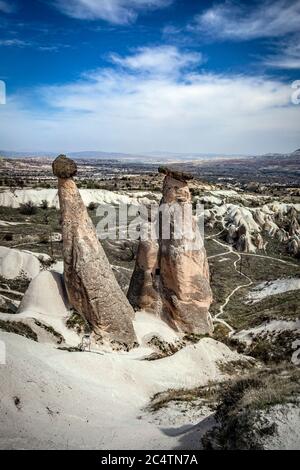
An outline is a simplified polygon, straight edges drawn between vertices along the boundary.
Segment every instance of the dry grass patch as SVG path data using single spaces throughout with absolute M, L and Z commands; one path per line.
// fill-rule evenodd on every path
M 38 342 L 38 337 L 36 333 L 27 325 L 25 323 L 13 321 L 6 321 L 0 320 L 0 329 L 6 332 L 20 335 L 32 340 Z

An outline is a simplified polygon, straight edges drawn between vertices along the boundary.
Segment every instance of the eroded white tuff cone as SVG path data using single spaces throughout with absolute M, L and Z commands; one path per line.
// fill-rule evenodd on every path
M 171 221 L 170 231 L 171 235 L 170 239 L 163 239 L 160 229 L 158 244 L 154 241 L 141 241 L 138 250 L 135 268 L 128 293 L 128 297 L 134 308 L 140 308 L 160 314 L 163 319 L 176 330 L 186 333 L 202 334 L 211 333 L 213 329 L 209 309 L 212 299 L 212 295 L 209 282 L 209 269 L 206 254 L 196 221 L 193 218 L 192 233 L 194 239 L 191 246 L 191 236 L 183 231 L 181 239 L 174 238 L 174 222 Z M 170 206 L 177 204 L 182 208 L 186 204 L 192 203 L 187 181 L 188 176 L 181 173 L 165 170 L 166 174 L 163 186 L 163 197 L 161 203 Z
M 73 177 L 77 171 L 76 163 L 62 155 L 53 162 L 53 172 L 58 178 L 58 191 L 62 220 L 63 251 L 64 263 L 64 279 L 70 303 L 88 322 L 97 335 L 130 348 L 137 342 L 133 327 L 132 320 L 134 316 L 134 311 L 123 293 L 116 280 L 107 258 L 97 236 L 95 228 L 88 214 Z
M 169 240 L 160 239 L 159 263 L 160 267 L 160 287 L 163 306 L 163 317 L 182 332 L 200 334 L 212 333 L 213 329 L 209 308 L 212 301 L 212 294 L 209 281 L 209 268 L 206 253 L 201 235 L 195 219 L 193 217 L 192 226 L 193 243 L 191 245 L 191 235 L 183 230 L 181 239 L 176 239 L 172 234 L 174 226 L 171 222 L 171 236 Z M 191 204 L 191 197 L 187 181 L 188 175 L 181 173 L 165 170 L 166 175 L 163 185 L 163 197 L 161 203 L 171 205 L 177 203 L 182 209 L 185 204 Z

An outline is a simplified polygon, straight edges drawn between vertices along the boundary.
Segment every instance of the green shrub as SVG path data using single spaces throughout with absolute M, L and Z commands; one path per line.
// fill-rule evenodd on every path
M 37 208 L 35 204 L 31 201 L 27 201 L 29 202 L 20 205 L 20 209 L 19 209 L 21 214 L 26 215 L 33 215 L 37 213 Z
M 49 204 L 47 200 L 42 200 L 41 204 L 40 205 L 41 209 L 46 210 L 49 208 Z
M 93 211 L 97 208 L 97 204 L 93 202 L 90 202 L 88 206 L 88 210 Z

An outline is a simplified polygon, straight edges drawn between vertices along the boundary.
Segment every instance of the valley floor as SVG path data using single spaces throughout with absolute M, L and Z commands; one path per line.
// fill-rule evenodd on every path
M 254 224 L 246 205 L 252 203 L 259 212 L 265 203 L 264 198 L 240 194 L 234 191 L 208 193 L 203 197 L 216 216 L 215 225 L 205 227 L 205 245 L 209 261 L 214 302 L 210 305 L 215 327 L 213 338 L 195 337 L 184 341 L 157 317 L 138 311 L 134 325 L 141 346 L 129 352 L 113 351 L 107 347 L 98 347 L 93 344 L 90 352 L 77 349 L 83 337 L 82 326 L 70 310 L 64 297 L 61 278 L 62 264 L 59 216 L 55 191 L 20 193 L 20 201 L 5 190 L 0 199 L 6 205 L 13 203 L 14 208 L 0 206 L 0 449 L 7 449 L 201 449 L 204 445 L 226 448 L 261 445 L 272 449 L 287 448 L 300 449 L 299 365 L 300 359 L 300 267 L 299 258 L 284 250 L 286 242 L 280 242 L 263 229 L 264 247 L 254 252 L 240 252 L 224 236 L 224 226 L 237 221 L 227 218 L 248 216 L 249 227 Z M 134 265 L 135 245 L 108 239 L 103 245 L 121 288 L 126 292 Z M 132 200 L 158 201 L 159 194 L 138 193 L 117 195 L 109 191 L 85 190 L 86 203 L 97 202 L 117 203 Z M 40 204 L 40 198 L 48 200 L 49 206 L 30 215 L 21 214 L 19 204 L 33 198 Z M 245 440 L 230 443 L 229 418 L 236 419 L 232 425 Z M 225 408 L 228 402 L 226 393 L 230 394 L 232 408 Z M 95 209 L 88 212 L 96 224 Z M 263 427 L 256 429 L 252 422 L 261 422 Z M 152 343 L 153 337 L 162 349 Z M 240 431 L 239 423 L 246 424 Z M 214 430 L 217 424 L 222 432 Z M 299 203 L 295 210 L 299 216 Z M 264 431 L 266 440 L 260 437 Z M 230 197 L 235 205 L 231 208 Z
M 202 435 L 213 422 L 212 413 L 205 415 L 196 407 L 184 414 L 175 410 L 161 414 L 158 422 L 150 412 L 146 412 L 145 408 L 154 394 L 170 389 L 190 388 L 223 378 L 218 366 L 218 362 L 234 361 L 239 356 L 224 345 L 211 339 L 204 339 L 196 345 L 187 346 L 172 356 L 154 361 L 143 360 L 146 351 L 140 348 L 129 353 L 104 353 L 72 352 L 59 350 L 48 344 L 41 344 L 13 334 L 0 332 L 0 340 L 6 344 L 7 365 L 1 365 L 1 417 L 0 448 L 5 449 L 134 449 L 200 449 Z

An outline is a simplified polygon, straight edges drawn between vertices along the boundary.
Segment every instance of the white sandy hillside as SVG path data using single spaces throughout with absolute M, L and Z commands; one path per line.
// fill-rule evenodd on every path
M 268 333 L 275 334 L 282 331 L 299 331 L 300 334 L 300 320 L 292 321 L 277 320 L 273 320 L 269 322 L 265 322 L 258 326 L 250 329 L 245 330 L 241 330 L 240 332 L 234 334 L 233 337 L 249 345 L 250 345 L 255 337 L 261 334 L 267 335 Z
M 40 253 L 35 253 L 27 251 L 23 251 L 0 246 L 0 275 L 7 279 L 14 279 L 21 275 L 24 275 L 30 279 L 34 278 L 41 270 L 41 259 L 47 260 L 50 256 Z
M 272 408 L 268 413 L 267 419 L 270 424 L 275 422 L 277 426 L 277 431 L 274 436 L 268 437 L 265 441 L 265 450 L 299 450 L 300 436 L 300 408 L 290 404 L 288 405 L 278 405 Z
M 130 353 L 72 353 L 55 349 L 52 345 L 40 344 L 16 335 L 0 332 L 0 339 L 6 343 L 7 364 L 1 367 L 1 411 L 0 448 L 31 449 L 61 449 L 84 448 L 103 449 L 171 449 L 180 445 L 181 434 L 175 424 L 166 433 L 163 425 L 159 426 L 148 421 L 147 415 L 139 419 L 142 408 L 146 405 L 153 394 L 171 388 L 194 387 L 222 377 L 216 363 L 237 359 L 238 355 L 230 351 L 226 346 L 211 339 L 202 339 L 199 344 L 186 347 L 170 357 L 154 361 L 145 361 L 139 358 L 138 350 L 134 350 Z M 187 418 L 185 433 L 188 426 L 192 428 L 196 423 Z
M 268 281 L 260 283 L 253 288 L 248 294 L 246 302 L 251 303 L 255 303 L 260 301 L 270 296 L 276 295 L 291 291 L 300 290 L 300 278 L 288 278 L 286 279 L 279 279 L 272 281 Z
M 238 360 L 242 357 L 214 339 L 205 338 L 195 345 L 187 345 L 173 355 L 162 359 L 149 361 L 144 359 L 155 351 L 155 347 L 150 347 L 148 342 L 154 336 L 167 343 L 178 344 L 180 337 L 166 324 L 154 315 L 137 311 L 134 326 L 140 346 L 128 352 L 115 352 L 106 345 L 97 345 L 92 342 L 91 352 L 73 352 L 58 349 L 57 340 L 39 326 L 40 322 L 63 336 L 64 341 L 61 346 L 78 346 L 83 336 L 66 327 L 66 320 L 69 316 L 69 308 L 61 274 L 54 271 L 42 271 L 32 280 L 16 315 L 0 314 L 1 321 L 21 322 L 31 327 L 37 335 L 39 343 L 11 333 L 0 332 L 0 340 L 6 349 L 6 365 L 0 365 L 1 380 L 0 384 L 1 408 L 0 449 L 60 449 L 84 448 L 101 449 L 171 449 L 181 445 L 182 432 L 178 431 L 176 420 L 171 426 L 168 420 L 160 425 L 153 423 L 143 409 L 155 393 L 174 388 L 189 388 L 223 378 L 218 365 L 225 362 Z M 192 430 L 201 417 L 187 415 L 184 429 Z M 200 438 L 191 431 L 191 448 L 200 446 Z M 170 432 L 165 432 L 165 428 L 170 428 Z
M 92 202 L 99 204 L 110 204 L 114 205 L 123 204 L 130 204 L 137 205 L 142 203 L 147 204 L 159 201 L 160 195 L 155 193 L 143 192 L 115 192 L 102 189 L 81 189 L 80 192 L 85 205 L 87 206 Z M 56 189 L 24 189 L 15 191 L 5 190 L 0 192 L 0 206 L 16 208 L 20 207 L 20 205 L 30 201 L 37 205 L 39 205 L 43 200 L 47 201 L 50 207 L 59 207 L 58 197 Z
M 219 197 L 225 198 L 229 197 L 236 197 L 241 195 L 242 191 L 242 190 L 237 191 L 235 190 L 227 189 L 225 190 L 214 190 L 210 191 L 210 193 Z
M 209 204 L 220 206 L 223 202 L 222 199 L 212 195 L 205 195 L 203 196 L 196 196 L 195 195 L 194 200 L 202 204 L 208 203 Z
M 291 321 L 277 320 L 273 320 L 269 322 L 265 322 L 256 327 L 244 330 L 234 334 L 232 338 L 242 343 L 250 349 L 246 349 L 247 353 L 251 354 L 251 345 L 255 343 L 257 340 L 261 340 L 265 342 L 269 343 L 269 349 L 282 336 L 286 338 L 280 343 L 281 351 L 285 355 L 285 359 L 296 365 L 300 365 L 300 320 Z
M 69 346 L 77 347 L 81 342 L 82 337 L 73 330 L 66 327 L 66 323 L 71 314 L 71 310 L 66 292 L 62 274 L 55 271 L 42 271 L 32 280 L 20 304 L 17 312 L 14 316 L 14 321 L 20 321 L 29 325 L 35 332 L 38 336 L 38 340 L 56 344 L 55 337 L 44 338 L 42 329 L 36 326 L 35 319 L 47 326 L 51 327 L 63 337 L 65 343 Z M 9 315 L 6 315 L 5 319 L 10 320 Z

